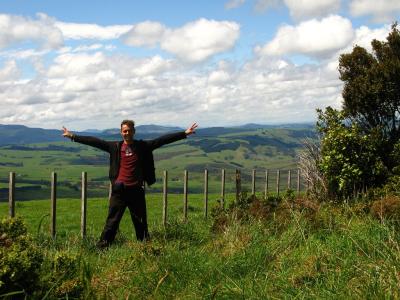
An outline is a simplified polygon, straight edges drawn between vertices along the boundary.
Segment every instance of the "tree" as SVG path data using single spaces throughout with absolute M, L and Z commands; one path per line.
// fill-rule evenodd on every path
M 400 33 L 397 27 L 397 23 L 394 23 L 386 41 L 373 40 L 371 43 L 372 47 L 372 53 L 359 46 L 355 46 L 350 54 L 341 54 L 339 61 L 339 68 L 340 78 L 344 83 L 343 94 L 343 110 L 344 114 L 352 123 L 357 123 L 361 130 L 367 134 L 373 133 L 375 137 L 379 139 L 380 146 L 377 153 L 381 158 L 386 166 L 390 170 L 399 163 L 391 159 L 389 154 L 394 150 L 394 146 L 400 138 Z
M 319 169 L 323 176 L 326 183 L 326 191 L 331 198 L 347 198 L 352 196 L 354 192 L 363 190 L 364 188 L 376 185 L 379 182 L 383 182 L 387 171 L 378 155 L 376 155 L 378 146 L 373 142 L 377 140 L 371 134 L 363 132 L 360 126 L 355 122 L 348 122 L 343 111 L 340 111 L 327 107 L 325 111 L 317 110 L 318 114 L 317 130 L 321 135 L 321 154 L 318 163 Z
M 318 114 L 317 129 L 321 136 L 321 157 L 318 163 L 319 169 L 326 183 L 328 193 L 336 198 L 350 197 L 354 190 L 365 186 L 374 187 L 397 181 L 400 177 L 400 34 L 396 23 L 394 23 L 386 41 L 372 40 L 372 53 L 359 46 L 355 46 L 350 54 L 341 54 L 339 61 L 339 67 L 340 79 L 344 82 L 342 110 L 336 110 L 329 107 L 324 110 L 317 110 Z M 396 188 L 400 185 L 391 185 Z

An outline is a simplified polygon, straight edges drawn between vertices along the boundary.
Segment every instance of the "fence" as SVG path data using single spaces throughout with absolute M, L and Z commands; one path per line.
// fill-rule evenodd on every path
M 57 188 L 57 172 L 51 172 L 51 193 L 50 198 L 51 204 L 50 221 L 50 233 L 53 238 L 56 236 Z M 87 176 L 87 172 L 82 172 L 81 183 L 81 237 L 85 239 L 86 233 L 87 199 L 87 189 L 88 183 Z M 10 171 L 9 178 L 9 198 L 8 196 L 9 216 L 15 217 L 15 203 L 16 199 L 15 194 L 15 173 Z M 163 204 L 162 223 L 166 226 L 168 218 L 168 170 L 163 171 Z M 189 173 L 185 169 L 183 183 L 183 216 L 185 222 L 188 218 L 188 189 Z M 209 188 L 208 183 L 209 173 L 207 169 L 204 170 L 204 217 L 207 218 L 208 214 L 208 202 Z M 235 169 L 235 201 L 239 201 L 242 193 L 242 179 L 241 170 Z M 226 170 L 222 168 L 221 176 L 220 204 L 223 209 L 225 205 Z M 271 191 L 270 180 L 271 170 L 266 170 L 264 174 L 264 187 L 263 192 L 265 200 Z M 279 196 L 281 184 L 282 171 L 278 169 L 276 173 L 275 193 Z M 256 170 L 252 170 L 251 181 L 251 195 L 256 195 Z M 301 177 L 300 170 L 297 170 L 296 179 L 296 191 L 299 196 L 301 190 Z M 292 170 L 287 170 L 287 190 L 292 189 Z M 111 195 L 111 185 L 110 183 L 109 198 Z

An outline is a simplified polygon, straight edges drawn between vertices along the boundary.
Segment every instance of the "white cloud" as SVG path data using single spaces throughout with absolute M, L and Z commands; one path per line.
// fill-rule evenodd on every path
M 259 57 L 238 68 L 226 61 L 222 61 L 213 67 L 208 66 L 197 70 L 181 68 L 178 60 L 165 60 L 158 56 L 141 59 L 117 55 L 107 56 L 100 53 L 69 53 L 59 55 L 38 79 L 18 83 L 1 80 L 0 98 L 8 100 L 0 103 L 0 123 L 22 123 L 31 126 L 58 128 L 63 124 L 74 129 L 116 127 L 123 118 L 132 118 L 143 124 L 150 123 L 186 126 L 193 121 L 198 121 L 202 126 L 225 125 L 237 125 L 250 122 L 266 123 L 271 122 L 291 122 L 312 120 L 315 115 L 315 108 L 330 105 L 337 105 L 340 93 L 341 85 L 337 78 L 337 71 L 324 66 L 296 66 L 287 61 L 275 58 Z M 10 63 L 8 69 L 15 70 L 16 66 Z
M 101 70 L 106 62 L 105 56 L 102 52 L 97 52 L 93 54 L 80 53 L 78 54 L 71 54 L 69 53 L 60 55 L 54 59 L 54 64 L 49 68 L 47 76 L 51 77 L 67 77 L 73 75 L 80 75 L 90 73 L 95 73 Z
M 390 31 L 391 31 L 390 26 L 385 26 L 380 28 L 372 29 L 371 29 L 366 26 L 360 26 L 362 27 L 356 29 L 355 33 L 355 37 L 351 45 L 342 51 L 344 51 L 348 52 L 351 51 L 352 47 L 356 45 L 363 47 L 367 49 L 367 51 L 372 51 L 372 48 L 371 43 L 373 39 L 376 39 L 382 41 L 386 40 L 387 37 Z
M 340 8 L 342 0 L 298 0 L 255 0 L 254 6 L 254 10 L 260 13 L 264 12 L 269 9 L 278 8 L 284 4 L 289 10 L 290 15 L 297 20 L 304 20 L 308 18 L 313 18 L 326 16 L 330 14 L 333 14 L 338 12 Z M 225 9 L 231 9 L 236 8 L 242 6 L 246 0 L 231 0 L 225 3 Z
M 340 6 L 341 0 L 317 0 L 319 1 L 311 0 L 284 0 L 285 5 L 288 7 L 291 16 L 296 19 L 302 19 L 320 17 L 335 13 L 339 10 Z
M 85 39 L 92 39 L 103 40 L 116 39 L 118 38 L 130 30 L 133 27 L 130 25 L 120 25 L 106 26 L 102 26 L 95 24 L 70 23 L 62 22 L 55 22 L 55 26 L 61 31 L 65 39 L 72 39 L 76 40 Z
M 0 56 L 3 57 L 14 59 L 28 59 L 38 57 L 40 57 L 50 52 L 50 50 L 42 50 L 29 49 L 25 50 L 9 50 L 0 52 Z
M 4 48 L 25 41 L 30 41 L 39 43 L 42 47 L 54 49 L 63 46 L 63 37 L 60 30 L 54 26 L 54 20 L 43 14 L 37 14 L 37 19 L 32 19 L 20 16 L 0 14 L 0 48 Z
M 384 39 L 388 31 L 387 27 L 374 30 L 364 27 L 353 30 L 348 20 L 336 15 L 320 20 L 315 20 L 281 28 L 274 39 L 259 50 L 260 55 L 240 66 L 228 61 L 223 61 L 210 65 L 187 65 L 181 62 L 200 62 L 213 55 L 232 48 L 239 35 L 239 25 L 233 22 L 225 22 L 200 19 L 175 29 L 167 28 L 162 24 L 145 22 L 134 25 L 124 38 L 138 38 L 130 41 L 132 46 L 159 46 L 179 58 L 166 59 L 157 55 L 143 58 L 103 51 L 109 46 L 97 43 L 71 46 L 52 52 L 57 56 L 45 61 L 36 61 L 37 75 L 31 80 L 20 81 L 20 70 L 13 59 L 0 66 L 0 114 L 0 123 L 22 123 L 29 126 L 58 128 L 62 125 L 75 129 L 116 127 L 122 118 L 134 118 L 140 124 L 153 123 L 185 126 L 196 120 L 201 126 L 236 125 L 251 122 L 259 123 L 309 121 L 315 119 L 315 107 L 340 106 L 342 84 L 338 78 L 337 61 L 330 58 L 340 52 L 349 49 L 356 43 L 369 45 L 372 38 Z M 319 65 L 297 66 L 277 55 L 298 53 L 324 59 L 319 61 Z M 39 56 L 26 52 L 25 56 L 33 59 Z
M 129 30 L 123 38 L 124 42 L 128 45 L 133 46 L 148 46 L 153 47 L 157 45 L 161 41 L 166 30 L 165 26 L 157 22 L 146 21 L 135 25 Z
M 363 16 L 367 15 L 372 17 L 374 21 L 379 22 L 391 22 L 395 21 L 395 17 L 400 13 L 400 1 L 396 0 L 386 0 L 382 1 L 370 0 L 352 0 L 350 4 L 350 11 L 352 15 L 357 17 L 359 16 Z
M 0 83 L 3 81 L 8 81 L 17 79 L 20 75 L 20 70 L 19 70 L 15 61 L 16 60 L 9 60 L 11 61 L 7 61 L 1 69 L 0 67 Z
M 353 40 L 354 32 L 350 21 L 340 16 L 333 15 L 325 18 L 319 21 L 315 19 L 303 22 L 296 26 L 285 25 L 280 28 L 272 41 L 268 42 L 265 46 L 256 48 L 256 52 L 263 55 L 274 55 L 297 54 L 301 54 L 319 58 L 324 57 L 328 57 L 338 50 L 348 45 Z
M 231 49 L 234 45 L 239 36 L 240 30 L 240 25 L 234 22 L 200 19 L 196 21 L 188 23 L 181 27 L 176 29 L 168 28 L 161 24 L 156 22 L 152 22 L 148 21 L 134 25 L 132 29 L 127 34 L 123 36 L 123 41 L 127 44 L 133 46 L 148 46 L 153 47 L 159 44 L 162 49 L 187 62 L 194 63 L 203 61 L 214 55 Z
M 371 29 L 366 26 L 362 26 L 356 29 L 355 30 L 354 39 L 350 42 L 344 47 L 335 52 L 329 59 L 327 63 L 330 68 L 337 70 L 339 62 L 339 55 L 347 53 L 351 53 L 353 49 L 356 45 L 360 46 L 364 48 L 369 52 L 372 52 L 372 48 L 371 43 L 374 38 L 381 41 L 385 41 L 391 29 L 390 25 L 386 25 L 380 28 Z
M 188 62 L 200 62 L 218 53 L 230 50 L 234 45 L 239 36 L 240 30 L 240 25 L 234 22 L 209 20 L 205 19 L 201 19 L 189 23 L 180 28 L 172 30 L 168 30 L 161 43 L 161 48 Z

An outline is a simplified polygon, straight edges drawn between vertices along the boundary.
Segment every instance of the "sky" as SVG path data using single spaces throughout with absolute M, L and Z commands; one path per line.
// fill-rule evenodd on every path
M 350 53 L 356 44 L 370 50 L 372 39 L 385 40 L 394 21 L 400 21 L 400 0 L 205 0 L 201 1 L 165 0 L 128 1 L 122 0 L 56 0 L 0 0 L 0 124 L 19 124 L 31 127 L 50 128 L 66 127 L 73 130 L 117 128 L 123 119 L 134 119 L 137 125 L 151 124 L 186 127 L 195 121 L 202 127 L 243 125 L 249 123 L 267 124 L 316 122 L 316 108 L 341 107 L 343 83 L 339 80 L 338 61 L 340 54 Z

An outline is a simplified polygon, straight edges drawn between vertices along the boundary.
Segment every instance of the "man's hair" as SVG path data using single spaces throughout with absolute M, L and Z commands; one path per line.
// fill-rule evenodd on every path
M 129 126 L 132 130 L 134 133 L 135 129 L 135 124 L 133 120 L 123 120 L 121 123 L 121 128 L 122 130 L 122 126 L 125 125 Z

